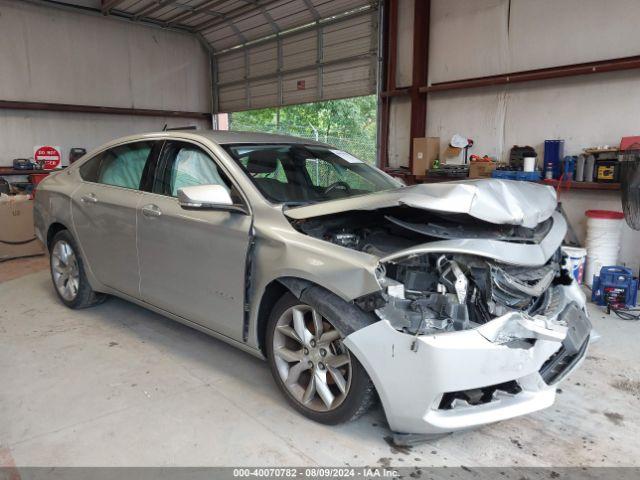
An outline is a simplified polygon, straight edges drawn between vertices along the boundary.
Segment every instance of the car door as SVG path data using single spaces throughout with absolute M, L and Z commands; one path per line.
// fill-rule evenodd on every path
M 141 197 L 140 184 L 146 167 L 151 158 L 158 155 L 159 143 L 151 141 L 142 141 L 120 145 L 107 150 L 86 162 L 80 168 L 80 174 L 83 180 L 72 196 L 72 215 L 74 227 L 83 255 L 96 278 L 103 284 L 126 294 L 137 297 L 139 293 L 139 280 L 138 261 L 136 249 L 136 209 Z
M 239 191 L 215 158 L 198 144 L 178 141 L 168 141 L 163 148 L 150 192 L 144 194 L 137 210 L 141 297 L 144 301 L 237 340 L 241 340 L 244 309 L 245 267 L 252 216 L 243 213 L 217 210 L 183 209 L 176 198 L 179 189 L 186 186 L 214 184 L 226 186 L 235 202 L 248 208 Z

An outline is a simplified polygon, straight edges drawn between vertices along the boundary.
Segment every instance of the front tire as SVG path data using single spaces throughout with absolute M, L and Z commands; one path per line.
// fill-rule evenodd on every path
M 333 425 L 356 419 L 370 409 L 375 397 L 375 389 L 364 368 L 353 354 L 342 343 L 344 336 L 335 326 L 331 319 L 322 316 L 318 310 L 318 306 L 307 305 L 288 292 L 278 301 L 270 315 L 266 335 L 266 349 L 271 371 L 276 383 L 289 403 L 304 416 L 320 423 Z
M 78 309 L 89 307 L 105 301 L 106 295 L 92 290 L 85 273 L 84 265 L 75 241 L 68 230 L 62 230 L 55 235 L 51 243 L 50 254 L 50 267 L 52 280 L 57 294 L 61 301 L 69 308 Z

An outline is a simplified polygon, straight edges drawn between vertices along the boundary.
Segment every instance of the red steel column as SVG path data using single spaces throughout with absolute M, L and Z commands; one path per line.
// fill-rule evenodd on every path
M 384 80 L 384 84 L 381 89 L 384 92 L 395 90 L 396 82 L 397 48 L 398 3 L 398 0 L 387 0 L 383 6 L 384 10 L 383 21 L 384 19 L 383 32 L 383 50 L 385 71 Z M 380 146 L 379 159 L 381 169 L 388 166 L 389 121 L 390 113 L 390 105 L 391 99 L 385 95 L 379 95 L 379 101 L 382 102 L 380 116 L 381 125 L 379 142 Z
M 424 137 L 426 134 L 427 116 L 427 92 L 420 92 L 420 87 L 428 83 L 429 34 L 430 18 L 430 0 L 415 0 L 414 11 L 413 52 L 412 75 L 412 85 L 410 89 L 411 109 L 410 136 L 410 145 L 409 168 L 412 169 L 413 165 L 413 139 L 419 137 Z

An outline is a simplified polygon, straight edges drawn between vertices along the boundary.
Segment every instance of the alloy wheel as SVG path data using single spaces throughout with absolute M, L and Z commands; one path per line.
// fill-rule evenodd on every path
M 343 402 L 349 391 L 352 373 L 352 365 L 348 351 L 341 341 L 342 336 L 329 321 L 308 305 L 297 305 L 286 310 L 277 321 L 273 337 L 273 354 L 278 373 L 286 389 L 293 398 L 303 406 L 315 411 L 324 412 L 334 410 Z
M 62 298 L 68 301 L 73 301 L 78 293 L 80 279 L 79 278 L 79 269 L 77 259 L 74 251 L 70 244 L 63 240 L 59 240 L 55 245 L 51 254 L 51 268 L 55 285 L 58 292 Z

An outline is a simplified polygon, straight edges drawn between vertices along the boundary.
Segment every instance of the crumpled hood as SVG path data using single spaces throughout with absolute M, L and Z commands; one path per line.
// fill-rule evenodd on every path
M 492 179 L 470 180 L 416 185 L 404 188 L 320 203 L 312 205 L 287 209 L 285 215 L 293 219 L 303 219 L 355 210 L 372 210 L 403 205 L 431 211 L 467 214 L 478 219 L 492 223 L 518 225 L 531 228 L 550 217 L 556 208 L 556 194 L 552 187 L 528 182 Z

